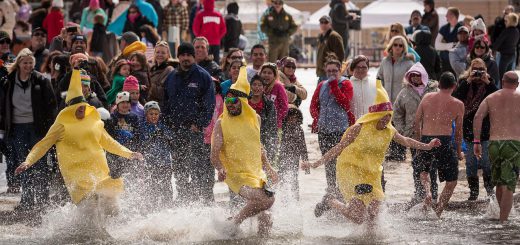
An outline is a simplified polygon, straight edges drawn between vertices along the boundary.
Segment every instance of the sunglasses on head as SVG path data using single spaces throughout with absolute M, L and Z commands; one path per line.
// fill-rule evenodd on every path
M 393 47 L 401 47 L 401 48 L 405 46 L 402 44 L 395 43 L 394 42 Z
M 243 58 L 243 56 L 231 56 L 230 58 L 233 60 L 242 60 Z
M 237 97 L 226 97 L 225 99 L 225 103 L 228 104 L 236 104 L 238 102 L 239 98 Z

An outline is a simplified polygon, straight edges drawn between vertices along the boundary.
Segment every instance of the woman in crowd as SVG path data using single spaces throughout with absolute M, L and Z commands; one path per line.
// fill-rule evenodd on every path
M 5 91 L 1 117 L 3 122 L 1 127 L 5 132 L 6 141 L 8 145 L 10 154 L 8 154 L 6 175 L 8 184 L 8 192 L 13 193 L 19 192 L 21 186 L 22 194 L 20 204 L 16 209 L 22 211 L 32 210 L 48 203 L 49 194 L 50 170 L 49 166 L 43 161 L 36 165 L 20 176 L 15 176 L 14 171 L 20 163 L 24 161 L 29 151 L 47 132 L 52 124 L 57 113 L 57 107 L 55 95 L 52 88 L 51 81 L 34 69 L 35 59 L 31 51 L 26 48 L 21 50 L 11 68 L 6 82 L 1 90 Z
M 493 195 L 493 185 L 491 181 L 491 166 L 488 153 L 488 149 L 490 133 L 490 124 L 489 117 L 484 118 L 480 140 L 482 147 L 482 158 L 478 159 L 474 154 L 473 147 L 474 147 L 473 120 L 478 108 L 484 99 L 492 93 L 498 90 L 492 77 L 488 74 L 485 62 L 479 58 L 472 60 L 468 69 L 461 77 L 458 86 L 453 95 L 464 103 L 463 138 L 468 149 L 466 153 L 466 174 L 468 183 L 470 190 L 470 196 L 467 200 L 476 200 L 479 194 L 479 185 L 478 168 L 482 168 L 484 185 L 488 195 Z
M 95 56 L 102 57 L 104 51 L 105 53 L 108 46 L 107 40 L 108 41 L 107 37 L 106 26 L 104 23 L 106 17 L 100 14 L 99 14 L 94 17 L 93 23 L 93 28 L 91 32 L 87 33 L 87 39 L 88 44 L 87 51 L 91 56 Z
M 277 138 L 276 111 L 273 102 L 268 99 L 264 94 L 265 90 L 265 85 L 263 84 L 263 80 L 259 75 L 255 75 L 251 80 L 251 88 L 252 94 L 248 101 L 249 105 L 254 109 L 261 119 L 261 126 L 260 130 L 261 138 L 261 142 L 266 149 L 268 157 L 274 157 L 276 152 Z
M 62 54 L 62 52 L 60 51 L 53 51 L 52 53 L 51 51 L 42 64 L 40 68 L 40 74 L 41 72 L 43 76 L 50 80 L 52 77 L 53 69 L 52 62 L 53 58 L 57 56 Z
M 498 66 L 494 58 L 491 53 L 490 48 L 487 41 L 480 39 L 475 41 L 473 48 L 470 51 L 468 58 L 468 67 L 474 59 L 479 58 L 485 62 L 486 66 L 487 72 L 491 77 L 495 83 L 496 86 L 499 87 L 500 79 Z
M 93 31 L 95 21 L 94 19 L 96 15 L 101 15 L 103 18 L 103 22 L 101 23 L 105 26 L 107 23 L 107 16 L 105 12 L 100 6 L 99 0 L 90 0 L 89 6 L 83 9 L 81 19 L 80 25 L 80 29 L 81 29 L 83 34 L 87 34 Z
M 147 60 L 151 60 L 153 58 L 154 52 L 154 48 L 158 41 L 160 41 L 160 37 L 155 28 L 149 25 L 144 25 L 139 28 L 140 32 L 139 34 L 143 43 L 145 43 L 146 47 L 145 55 L 147 59 Z
M 343 134 L 347 128 L 355 123 L 355 118 L 351 111 L 350 103 L 353 97 L 353 87 L 350 81 L 340 75 L 341 62 L 337 60 L 329 60 L 326 64 L 325 69 L 328 79 L 319 83 L 313 95 L 310 107 L 310 112 L 313 119 L 312 132 L 318 133 L 318 140 L 320 149 L 323 155 L 334 146 L 339 143 Z M 336 192 L 336 162 L 334 160 L 329 162 L 325 163 L 326 179 L 328 192 Z
M 520 38 L 520 34 L 517 26 L 519 21 L 518 19 L 518 15 L 514 13 L 510 13 L 504 17 L 506 27 L 491 46 L 492 50 L 500 53 L 500 60 L 498 61 L 499 67 L 499 77 L 502 78 L 505 72 L 510 71 L 516 69 L 513 66 L 516 60 L 516 55 L 518 42 Z M 495 83 L 500 83 L 500 81 L 495 80 Z
M 284 87 L 279 80 L 278 74 L 278 70 L 276 64 L 272 63 L 267 63 L 262 66 L 260 70 L 260 74 L 263 80 L 265 87 L 265 94 L 270 101 L 274 102 L 277 114 L 277 125 L 278 129 L 281 129 L 283 120 L 287 114 L 288 108 L 288 104 L 287 95 Z
M 174 70 L 176 65 L 172 59 L 170 49 L 168 43 L 164 41 L 159 41 L 155 47 L 154 51 L 154 55 L 152 59 L 152 65 L 150 73 L 150 85 L 148 97 L 148 100 L 152 101 L 157 101 L 161 105 L 162 105 L 164 94 L 164 83 L 169 74 Z
M 389 32 L 387 33 L 387 37 L 389 41 L 396 36 L 400 36 L 404 38 L 406 40 L 407 46 L 407 54 L 406 54 L 409 59 L 415 62 L 420 62 L 421 58 L 413 48 L 410 42 L 409 41 L 405 31 L 405 29 L 402 24 L 398 23 L 394 23 L 390 25 Z M 388 51 L 386 51 L 387 56 L 388 55 Z
M 396 100 L 398 93 L 401 91 L 403 79 L 407 71 L 415 64 L 407 58 L 408 45 L 404 37 L 400 36 L 395 36 L 390 41 L 386 49 L 389 55 L 382 60 L 377 77 L 382 80 L 382 82 L 390 98 L 392 103 Z M 393 142 L 392 142 L 387 160 L 404 161 L 405 159 L 405 152 L 403 148 L 398 146 Z
M 150 72 L 149 74 L 150 69 L 145 55 L 143 53 L 139 52 L 133 52 L 129 57 L 129 62 L 130 60 L 132 70 L 131 71 L 131 75 L 135 76 L 138 80 L 140 85 L 141 93 L 141 98 L 145 99 L 147 98 L 147 94 L 148 88 L 150 85 L 150 77 L 149 79 Z
M 287 95 L 289 104 L 292 104 L 299 108 L 301 102 L 307 98 L 307 92 L 305 88 L 299 82 L 295 75 L 296 67 L 296 60 L 291 57 L 284 57 L 279 61 L 280 71 L 280 80 L 283 84 L 286 90 Z
M 242 60 L 236 59 L 237 60 L 233 60 L 229 63 L 227 72 L 230 77 L 231 78 L 225 81 L 220 84 L 221 88 L 221 93 L 224 98 L 231 86 L 233 84 L 237 81 L 240 69 L 240 68 L 243 64 Z
M 140 29 L 141 26 L 146 25 L 154 26 L 152 22 L 144 16 L 136 5 L 132 4 L 128 9 L 127 18 L 125 24 L 123 28 L 123 33 L 126 32 L 131 31 L 135 33 L 140 33 L 139 29 Z
M 234 60 L 238 60 L 243 61 L 244 58 L 243 53 L 242 51 L 237 48 L 231 48 L 222 61 L 222 65 L 221 66 L 223 73 L 223 78 L 226 79 L 226 80 L 231 78 L 230 74 L 229 73 L 229 67 L 232 61 Z M 224 95 L 226 94 L 225 92 Z

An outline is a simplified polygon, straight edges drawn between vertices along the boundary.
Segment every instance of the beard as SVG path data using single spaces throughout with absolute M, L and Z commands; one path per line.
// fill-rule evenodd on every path
M 239 116 L 241 114 L 242 110 L 242 108 L 240 107 L 234 111 L 231 111 L 228 109 L 229 114 L 232 116 Z

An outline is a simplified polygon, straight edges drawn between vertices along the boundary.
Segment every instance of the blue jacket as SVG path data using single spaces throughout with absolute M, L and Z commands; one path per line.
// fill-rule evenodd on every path
M 139 117 L 135 114 L 131 112 L 128 114 L 123 115 L 116 111 L 111 114 L 111 119 L 107 120 L 106 125 L 107 131 L 116 141 L 132 150 L 136 150 L 136 142 L 138 138 L 138 130 L 140 126 L 140 121 Z
M 154 6 L 144 0 L 135 0 L 134 4 L 136 5 L 143 16 L 144 16 L 153 23 L 154 27 L 157 27 L 158 23 L 159 22 L 157 13 L 153 7 Z M 122 35 L 125 24 L 127 19 L 128 9 L 126 9 L 117 19 L 113 20 L 112 21 L 107 28 L 107 30 L 114 33 L 119 36 Z
M 214 113 L 215 101 L 215 88 L 211 77 L 208 72 L 195 63 L 187 72 L 176 70 L 170 73 L 167 78 L 164 85 L 165 90 L 164 95 L 163 116 L 168 125 L 178 129 L 180 127 L 189 128 L 193 123 L 201 129 L 208 126 Z
M 157 125 L 144 122 L 141 126 L 139 130 L 139 142 L 140 150 L 142 151 L 147 164 L 150 165 L 171 165 L 171 143 L 173 140 L 173 134 L 170 129 L 163 125 L 160 121 Z

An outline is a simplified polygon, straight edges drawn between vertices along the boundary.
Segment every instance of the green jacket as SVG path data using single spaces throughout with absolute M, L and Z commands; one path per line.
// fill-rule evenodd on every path
M 278 14 L 273 7 L 270 7 L 262 18 L 261 21 L 261 29 L 268 37 L 270 42 L 273 42 L 275 40 L 286 40 L 290 38 L 297 30 L 297 26 L 292 16 L 283 9 Z
M 123 76 L 118 74 L 116 74 L 113 79 L 111 88 L 106 94 L 108 104 L 111 105 L 115 102 L 116 97 L 118 93 L 122 91 L 125 79 L 127 79 Z

